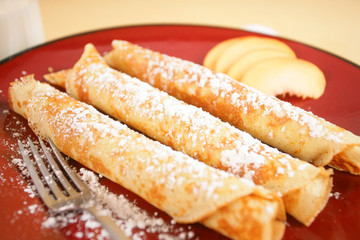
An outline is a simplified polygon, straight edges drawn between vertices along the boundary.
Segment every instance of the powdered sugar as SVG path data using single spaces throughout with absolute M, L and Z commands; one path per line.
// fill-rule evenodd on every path
M 285 174 L 292 178 L 297 169 L 293 169 L 289 161 L 296 161 L 289 156 L 282 153 L 263 144 L 246 133 L 239 130 L 204 111 L 194 106 L 186 104 L 151 86 L 137 79 L 109 68 L 100 57 L 88 54 L 83 56 L 81 61 L 77 63 L 74 72 L 73 78 L 68 79 L 67 91 L 83 100 L 88 101 L 95 106 L 140 131 L 166 144 L 171 143 L 172 147 L 178 150 L 184 151 L 188 154 L 218 168 L 224 168 L 233 173 L 245 177 L 250 180 L 257 178 L 257 183 L 263 182 L 258 170 L 274 165 L 288 170 L 283 172 L 278 171 L 274 177 Z M 189 77 L 200 76 L 200 83 L 205 81 L 207 75 L 202 79 L 200 68 L 196 75 L 189 73 Z M 181 70 L 188 74 L 190 64 L 180 65 Z M 85 89 L 90 89 L 89 94 L 83 99 L 80 94 Z M 221 88 L 230 91 L 230 85 L 222 85 Z M 240 95 L 235 93 L 232 98 L 235 102 Z M 197 81 L 196 77 L 189 81 Z M 212 82 L 214 86 L 218 82 Z M 209 155 L 209 151 L 214 153 Z M 151 167 L 150 171 L 155 170 Z
M 99 183 L 102 176 L 81 167 L 78 172 L 84 182 L 90 187 L 99 203 L 98 207 L 115 220 L 118 226 L 124 230 L 133 239 L 146 239 L 146 235 L 153 234 L 160 239 L 197 239 L 197 235 L 193 232 L 191 224 L 183 227 L 169 222 L 164 216 L 164 214 L 160 215 L 158 212 L 150 213 L 137 205 L 136 201 L 132 200 L 126 195 L 110 192 L 105 185 Z M 35 200 L 39 197 L 30 177 L 29 173 L 22 159 L 20 158 L 16 141 L 3 140 L 2 142 L 7 151 L 10 156 L 9 162 L 6 168 L 16 167 L 20 173 L 19 177 L 13 178 L 3 175 L 8 171 L 4 168 L 0 175 L 0 185 L 5 184 L 22 184 L 20 190 L 32 201 L 24 201 L 23 203 L 14 214 L 11 220 L 12 225 L 18 222 L 19 217 L 24 215 L 32 219 L 40 213 L 45 215 L 43 219 L 40 219 L 42 228 L 56 228 L 64 232 L 66 236 L 72 236 L 72 238 L 87 239 L 108 239 L 108 233 L 102 229 L 97 221 L 88 213 L 71 212 L 64 214 L 43 213 L 47 208 L 40 202 Z M 12 120 L 5 126 L 6 130 L 12 137 L 16 132 L 16 139 L 20 140 L 27 150 L 28 147 L 27 140 L 23 140 L 28 133 L 29 129 L 24 125 L 24 121 L 19 121 L 21 118 L 12 114 L 7 110 L 2 113 L 9 114 L 8 118 Z M 39 144 L 34 140 L 35 145 Z
M 102 204 L 116 220 L 116 222 L 128 236 L 134 235 L 133 238 L 139 237 L 147 233 L 159 233 L 168 234 L 174 238 L 177 235 L 179 236 L 184 234 L 193 236 L 193 232 L 190 230 L 185 232 L 179 231 L 178 233 L 173 224 L 167 224 L 162 218 L 156 217 L 157 213 L 152 216 L 140 208 L 134 203 L 129 201 L 125 196 L 121 194 L 119 195 L 109 192 L 107 188 L 99 183 L 99 178 L 92 172 L 81 167 L 80 171 L 80 175 L 83 181 L 91 188 L 95 195 L 98 202 Z M 134 229 L 141 229 L 133 235 Z M 174 232 L 177 234 L 174 237 Z M 171 231 L 173 234 L 169 234 Z
M 56 113 L 56 117 L 47 119 L 48 125 L 54 127 L 57 135 L 66 142 L 72 141 L 75 136 L 82 136 L 78 139 L 80 146 L 85 146 L 85 141 L 88 148 L 96 146 L 95 139 L 111 139 L 109 140 L 120 139 L 119 144 L 124 144 L 124 147 L 119 148 L 118 151 L 128 148 L 134 145 L 141 146 L 146 152 L 153 152 L 153 158 L 139 159 L 137 163 L 121 157 L 126 171 L 126 176 L 138 176 L 137 164 L 144 166 L 154 166 L 153 171 L 143 172 L 150 176 L 157 185 L 165 184 L 167 189 L 183 188 L 182 183 L 186 175 L 191 172 L 196 173 L 196 177 L 203 180 L 194 185 L 194 190 L 202 192 L 207 196 L 217 197 L 216 189 L 221 188 L 222 179 L 231 177 L 224 172 L 217 171 L 200 162 L 194 161 L 179 152 L 173 152 L 170 148 L 160 145 L 155 142 L 148 142 L 148 139 L 133 133 L 124 125 L 105 116 L 100 114 L 91 106 L 80 104 L 72 104 L 72 107 L 62 108 L 51 103 L 47 104 L 48 100 L 62 102 L 64 95 L 53 91 L 47 91 L 37 95 L 37 99 L 28 104 L 30 124 L 39 128 L 44 127 L 45 119 L 37 119 L 37 116 L 44 116 L 49 112 Z M 171 155 L 172 161 L 163 162 L 163 160 L 169 158 Z M 165 178 L 159 178 L 159 175 L 168 177 Z M 139 191 L 135 186 L 133 191 Z M 178 179 L 174 182 L 172 179 Z
M 99 204 L 97 207 L 102 209 L 102 212 L 113 218 L 116 223 L 126 234 L 134 239 L 141 239 L 149 233 L 158 234 L 159 239 L 192 239 L 196 237 L 190 226 L 187 228 L 179 228 L 173 224 L 167 222 L 156 213 L 152 216 L 148 213 L 139 207 L 133 202 L 127 199 L 126 195 L 112 193 L 104 185 L 100 184 L 98 175 L 91 171 L 84 168 L 79 168 L 79 175 L 84 182 L 88 185 L 93 192 Z M 83 212 L 79 217 L 77 212 L 71 212 L 63 214 L 51 214 L 42 221 L 42 227 L 47 228 L 65 228 L 70 224 L 75 224 L 79 223 L 84 225 L 84 230 L 75 232 L 67 231 L 65 235 L 72 235 L 80 239 L 85 237 L 88 239 L 108 239 L 108 234 L 105 230 L 95 231 L 101 227 L 100 223 L 95 220 L 89 212 Z M 15 158 L 11 161 L 20 171 L 23 177 L 29 178 L 29 174 L 22 159 Z M 35 214 L 39 211 L 42 211 L 43 207 L 37 204 L 33 204 L 26 206 L 27 203 L 25 202 L 26 209 L 19 209 L 16 214 L 21 215 L 25 210 L 30 214 Z M 30 181 L 24 190 L 31 198 L 38 197 L 34 186 Z
M 287 118 L 299 123 L 301 125 L 307 127 L 308 134 L 313 138 L 324 138 L 330 141 L 342 141 L 342 134 L 331 131 L 327 128 L 322 127 L 325 121 L 302 109 L 280 100 L 274 97 L 268 96 L 255 89 L 246 86 L 221 73 L 214 73 L 208 69 L 200 65 L 163 54 L 159 54 L 150 50 L 136 46 L 132 49 L 133 53 L 132 56 L 139 55 L 146 59 L 147 69 L 140 78 L 147 81 L 152 85 L 154 85 L 171 94 L 173 90 L 168 87 L 175 83 L 177 89 L 191 89 L 200 92 L 204 89 L 210 90 L 214 95 L 214 99 L 221 98 L 228 99 L 231 104 L 241 111 L 241 114 L 248 114 L 249 108 L 256 109 L 261 109 L 264 117 L 274 116 L 278 118 Z M 129 46 L 127 42 L 123 41 L 118 41 L 117 46 L 126 50 Z M 175 95 L 180 96 L 179 91 Z M 180 94 L 187 94 L 185 91 Z
M 144 198 L 153 205 L 161 209 L 180 222 L 194 222 L 199 221 L 226 204 L 254 191 L 253 187 L 238 180 L 236 176 L 208 166 L 191 158 L 183 153 L 173 151 L 172 149 L 149 139 L 131 130 L 124 125 L 100 113 L 94 108 L 73 99 L 45 84 L 36 83 L 30 96 L 23 95 L 19 96 L 28 99 L 21 109 L 31 125 L 40 134 L 50 136 L 61 150 L 90 168 L 95 169 L 139 196 Z M 28 87 L 24 81 L 15 87 Z M 148 167 L 153 167 L 153 171 L 147 171 Z M 20 105 L 14 99 L 14 104 Z M 14 90 L 22 93 L 21 89 Z M 100 164 L 100 168 L 94 164 Z
M 330 197 L 333 197 L 338 200 L 339 199 L 343 198 L 342 197 L 340 192 L 332 192 L 331 194 L 330 192 Z

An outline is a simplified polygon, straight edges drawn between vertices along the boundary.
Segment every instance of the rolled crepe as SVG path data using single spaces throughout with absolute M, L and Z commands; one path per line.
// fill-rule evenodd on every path
M 104 57 L 109 65 L 130 75 L 138 78 L 186 102 L 202 108 L 214 115 L 268 144 L 305 161 L 311 162 L 317 166 L 324 166 L 328 164 L 337 169 L 350 172 L 354 174 L 360 174 L 360 137 L 306 111 L 274 97 L 268 96 L 258 91 L 232 79 L 226 75 L 219 73 L 215 73 L 204 67 L 191 62 L 172 57 L 140 47 L 125 41 L 114 40 L 112 44 L 114 49 Z
M 28 76 L 19 81 L 11 83 L 9 91 L 9 102 L 12 109 L 27 119 L 30 126 L 36 134 L 43 137 L 49 136 L 58 148 L 67 155 L 82 164 L 116 182 L 145 199 L 150 203 L 172 216 L 177 222 L 184 223 L 201 222 L 207 226 L 234 239 L 280 239 L 284 231 L 284 211 L 280 200 L 276 195 L 245 180 L 220 170 L 208 166 L 172 149 L 150 139 L 130 129 L 124 125 L 102 114 L 92 107 L 84 103 L 77 101 L 47 84 L 35 81 L 32 76 Z
M 310 224 L 327 203 L 332 186 L 332 179 L 327 171 L 292 157 L 266 145 L 242 131 L 198 108 L 180 101 L 164 92 L 157 89 L 146 83 L 110 68 L 101 57 L 92 44 L 87 44 L 81 58 L 71 70 L 57 72 L 45 76 L 46 79 L 53 83 L 61 86 L 65 84 L 66 90 L 70 96 L 90 104 L 152 138 L 175 149 L 183 152 L 209 165 L 232 173 L 240 177 L 244 177 L 258 184 L 283 196 L 284 201 L 287 212 L 306 225 Z

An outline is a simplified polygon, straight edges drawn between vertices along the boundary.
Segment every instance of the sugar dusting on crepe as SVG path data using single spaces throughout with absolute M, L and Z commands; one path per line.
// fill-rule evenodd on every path
M 102 176 L 84 168 L 80 168 L 78 173 L 81 178 L 90 188 L 93 192 L 100 206 L 102 213 L 112 217 L 116 223 L 125 233 L 133 239 L 142 239 L 148 234 L 156 234 L 160 240 L 175 239 L 184 240 L 197 238 L 190 225 L 183 227 L 176 226 L 175 221 L 168 222 L 157 212 L 153 213 L 149 213 L 137 206 L 135 202 L 128 199 L 128 196 L 121 194 L 117 194 L 110 192 L 108 188 L 100 183 Z M 50 213 L 41 221 L 41 228 L 50 228 L 65 229 L 65 235 L 70 236 L 76 239 L 109 239 L 109 235 L 105 230 L 101 228 L 100 224 L 90 213 L 84 212 L 72 212 L 61 214 L 54 214 Z M 39 198 L 34 186 L 30 179 L 29 173 L 18 153 L 17 143 L 4 140 L 4 145 L 8 148 L 11 153 L 12 158 L 6 166 L 6 168 L 15 166 L 21 174 L 15 179 L 11 177 L 10 182 L 17 181 L 23 183 L 23 192 L 30 198 Z M 15 224 L 21 214 L 28 216 L 35 215 L 39 212 L 47 211 L 43 204 L 34 204 L 27 201 L 24 201 L 22 206 L 15 212 L 12 221 Z M 10 133 L 15 138 L 19 139 L 27 136 L 26 132 L 26 128 L 22 122 L 18 120 L 18 116 L 13 117 L 14 126 L 6 126 L 6 131 Z M 0 175 L 0 183 L 4 183 L 9 180 L 2 172 Z M 84 226 L 73 228 L 68 226 L 78 224 Z M 22 141 L 24 147 L 28 146 L 27 141 Z M 2 114 L 9 114 L 8 109 Z

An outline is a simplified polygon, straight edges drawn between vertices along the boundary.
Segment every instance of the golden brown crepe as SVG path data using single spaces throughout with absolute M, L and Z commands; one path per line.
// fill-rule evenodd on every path
M 332 185 L 332 179 L 329 173 L 308 163 L 301 161 L 268 146 L 255 139 L 248 134 L 237 129 L 195 106 L 189 105 L 139 80 L 110 68 L 101 57 L 92 44 L 87 44 L 81 58 L 71 70 L 46 75 L 45 78 L 55 84 L 66 86 L 66 90 L 70 96 L 90 104 L 152 138 L 177 150 L 181 151 L 210 165 L 248 179 L 269 189 L 281 195 L 285 200 L 286 210 L 293 216 L 304 224 L 309 225 L 323 208 L 327 202 Z M 312 205 L 304 205 L 311 201 Z
M 76 100 L 46 84 L 35 81 L 32 76 L 28 76 L 19 81 L 11 83 L 9 90 L 9 103 L 12 109 L 26 118 L 34 132 L 42 137 L 49 136 L 59 149 L 67 155 L 86 166 L 139 195 L 153 205 L 166 212 L 177 221 L 183 223 L 201 222 L 207 226 L 234 239 L 280 239 L 284 231 L 284 212 L 278 197 L 262 188 L 255 186 L 246 180 L 208 166 L 191 158 L 184 154 L 177 152 L 134 131 L 122 124 L 100 113 L 92 107 Z
M 140 47 L 125 41 L 113 40 L 113 50 L 104 57 L 109 65 L 132 76 L 136 77 L 186 102 L 202 108 L 212 114 L 242 130 L 247 132 L 266 143 L 305 161 L 311 162 L 317 166 L 324 166 L 328 164 L 337 169 L 350 172 L 354 174 L 360 174 L 360 137 L 355 135 L 348 131 L 332 124 L 306 111 L 273 97 L 267 96 L 256 90 L 240 83 L 221 73 L 215 73 L 204 67 L 191 62 L 172 57 Z

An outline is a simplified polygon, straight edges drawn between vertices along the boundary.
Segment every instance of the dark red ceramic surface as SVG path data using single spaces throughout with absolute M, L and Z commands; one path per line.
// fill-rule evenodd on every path
M 9 110 L 7 95 L 10 82 L 26 73 L 34 73 L 36 79 L 43 80 L 42 75 L 48 72 L 48 67 L 58 70 L 71 67 L 79 58 L 86 43 L 92 42 L 102 53 L 111 49 L 111 40 L 116 39 L 124 39 L 161 52 L 201 64 L 204 57 L 208 50 L 218 42 L 232 37 L 258 34 L 233 29 L 199 26 L 166 25 L 144 26 L 124 27 L 93 32 L 74 36 L 49 43 L 35 48 L 0 62 L 0 152 L 0 239 L 77 239 L 73 234 L 67 235 L 72 230 L 80 231 L 85 227 L 80 223 L 71 224 L 63 228 L 55 229 L 42 228 L 41 223 L 48 214 L 45 206 L 31 215 L 25 206 L 42 203 L 37 197 L 31 198 L 24 190 L 29 180 L 22 177 L 17 167 L 11 162 L 13 158 L 20 158 L 16 144 L 17 139 L 22 139 L 28 136 L 34 136 L 24 120 L 20 116 Z M 326 52 L 286 39 L 281 39 L 295 51 L 298 57 L 311 61 L 323 71 L 327 80 L 326 93 L 318 100 L 290 98 L 283 99 L 312 112 L 360 136 L 360 67 Z M 346 173 L 335 171 L 333 192 L 339 193 L 339 198 L 331 197 L 327 205 L 310 227 L 303 226 L 290 217 L 284 239 L 357 239 L 360 235 L 360 176 L 356 176 Z M 131 201 L 135 201 L 142 208 L 152 214 L 156 209 L 121 187 L 103 178 L 102 183 L 109 187 L 112 192 L 126 194 Z M 197 239 L 224 239 L 226 238 L 198 224 L 194 224 L 190 226 Z M 149 234 L 143 239 L 157 239 L 156 235 Z M 168 223 L 170 219 L 165 213 L 160 214 Z M 185 226 L 178 225 L 175 229 Z M 78 167 L 75 162 L 70 162 Z

